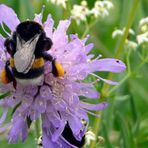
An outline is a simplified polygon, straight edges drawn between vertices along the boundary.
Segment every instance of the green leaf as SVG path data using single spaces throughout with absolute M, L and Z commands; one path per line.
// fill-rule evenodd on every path
M 13 115 L 16 110 L 21 104 L 23 102 L 21 102 L 17 104 L 12 111 L 11 115 Z
M 128 130 L 128 126 L 125 122 L 125 120 L 121 113 L 118 111 L 117 110 L 116 115 L 117 123 L 120 129 L 121 134 L 120 141 L 121 139 L 121 144 L 122 146 L 120 147 L 128 148 L 132 148 L 130 147 L 134 148 L 132 144 L 131 143 L 132 140 L 129 135 L 133 134 L 131 133 L 129 134 L 130 131 Z
M 5 92 L 7 93 L 0 94 L 0 100 L 5 98 L 6 97 L 10 95 L 10 92 Z
M 105 122 L 103 121 L 102 123 L 103 133 L 105 140 L 105 146 L 108 148 L 113 148 L 111 143 L 109 139 L 109 134 L 107 129 L 106 126 Z

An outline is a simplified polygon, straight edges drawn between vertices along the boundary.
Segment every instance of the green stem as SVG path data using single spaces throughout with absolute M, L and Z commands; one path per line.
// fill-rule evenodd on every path
M 35 122 L 35 136 L 37 142 L 40 136 L 41 136 L 40 129 L 40 119 L 37 119 Z M 38 144 L 37 147 L 38 148 L 39 148 Z M 37 144 L 37 143 L 36 142 L 36 144 Z
M 127 38 L 129 31 L 129 30 L 131 27 L 133 23 L 136 13 L 137 8 L 139 3 L 139 0 L 134 0 L 132 9 L 131 10 L 130 15 L 129 15 L 127 23 L 124 34 L 121 39 L 121 40 L 117 49 L 117 51 L 115 55 L 116 58 L 119 58 L 121 55 L 124 49 L 125 42 Z
M 131 69 L 130 60 L 130 55 L 132 50 L 131 49 L 127 51 L 126 60 L 127 65 L 127 69 L 128 73 L 131 73 Z
M 134 19 L 136 12 L 138 6 L 139 0 L 134 0 L 132 9 L 131 10 L 130 15 L 129 15 L 127 23 L 124 34 L 121 39 L 118 47 L 116 51 L 115 57 L 118 58 L 121 56 L 124 49 L 125 42 L 128 35 L 129 30 L 131 27 L 134 20 Z M 96 119 L 95 123 L 94 124 L 93 130 L 96 136 L 98 135 L 99 127 L 100 127 L 99 125 L 101 118 L 100 119 Z M 108 88 L 108 85 L 104 85 L 103 87 L 103 91 L 101 92 L 105 93 L 103 95 L 107 93 L 108 91 L 107 92 Z M 95 148 L 96 142 L 97 141 L 93 141 L 90 146 L 90 148 Z M 109 79 L 112 78 L 112 74 L 110 73 L 108 77 Z M 122 81 L 124 82 L 129 76 L 124 80 Z M 105 96 L 107 96 L 106 94 Z
M 139 0 L 134 0 L 132 9 L 131 10 L 130 14 L 128 18 L 127 24 L 125 28 L 125 31 L 120 41 L 118 46 L 117 47 L 116 51 L 115 58 L 120 58 L 120 56 L 121 56 L 124 49 L 126 39 L 127 39 L 128 34 L 129 30 L 131 27 L 134 20 L 135 14 L 136 16 L 136 11 L 138 6 Z M 109 85 L 105 83 L 102 91 L 102 92 L 105 97 L 104 93 L 105 95 L 109 87 Z M 113 74 L 111 73 L 109 73 L 108 79 L 112 79 Z
M 87 22 L 86 29 L 83 34 L 81 38 L 83 38 L 87 35 L 89 31 L 98 21 L 98 19 L 94 19 L 96 20 L 94 21 L 93 22 L 89 24 Z

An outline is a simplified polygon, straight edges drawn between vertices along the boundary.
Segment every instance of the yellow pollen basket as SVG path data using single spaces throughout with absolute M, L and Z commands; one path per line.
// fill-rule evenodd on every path
M 4 84 L 8 84 L 10 82 L 8 78 L 7 79 L 7 74 L 5 69 L 4 68 L 1 72 L 0 77 L 0 81 Z
M 55 65 L 58 75 L 58 77 L 63 77 L 65 73 L 64 69 L 60 63 L 56 62 L 55 61 Z
M 39 59 L 35 59 L 33 64 L 31 68 L 33 69 L 42 67 L 42 65 L 43 67 L 45 62 L 43 58 L 37 58 Z M 14 59 L 12 58 L 10 58 L 10 64 L 12 68 L 15 68 L 14 61 Z

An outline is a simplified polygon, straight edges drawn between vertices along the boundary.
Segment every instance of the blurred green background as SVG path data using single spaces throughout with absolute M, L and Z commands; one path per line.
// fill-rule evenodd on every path
M 100 101 L 106 100 L 110 103 L 109 107 L 104 110 L 101 114 L 102 115 L 99 119 L 95 119 L 95 117 L 90 116 L 90 125 L 92 130 L 97 129 L 94 133 L 104 138 L 104 142 L 99 141 L 97 138 L 96 143 L 87 147 L 108 148 L 148 148 L 148 65 L 147 61 L 140 59 L 138 55 L 143 51 L 142 46 L 134 50 L 124 48 L 118 57 L 119 59 L 123 60 L 126 64 L 130 63 L 131 69 L 130 75 L 127 71 L 122 74 L 115 74 L 112 76 L 107 73 L 98 73 L 105 78 L 109 77 L 114 80 L 121 81 L 121 85 L 108 87 L 109 86 L 104 86 L 103 82 L 96 84 L 96 89 L 102 93 Z M 125 27 L 127 23 L 131 10 L 135 4 L 135 0 L 112 0 L 114 7 L 110 12 L 109 16 L 108 16 L 103 19 L 98 19 L 97 23 L 89 29 L 88 34 L 92 35 L 91 36 L 88 42 L 93 42 L 95 45 L 93 52 L 96 56 L 100 54 L 104 57 L 115 57 L 116 52 L 121 42 L 119 38 L 115 39 L 112 39 L 112 32 L 117 28 L 121 29 Z M 55 22 L 56 27 L 59 21 L 59 20 L 69 18 L 70 16 L 70 10 L 74 4 L 80 4 L 80 0 L 68 0 L 69 9 L 64 9 L 45 0 L 0 0 L 0 3 L 4 3 L 14 9 L 21 21 L 28 19 L 33 19 L 35 13 L 40 13 L 43 5 L 45 5 L 45 8 L 43 20 L 46 20 L 47 15 L 51 13 Z M 33 131 L 30 131 L 29 136 L 25 143 L 21 144 L 21 142 L 14 145 L 8 144 L 6 138 L 6 134 L 0 134 L 0 148 L 36 148 Z M 134 19 L 132 22 L 132 29 L 136 32 L 138 32 L 138 26 L 139 20 L 144 17 L 148 16 L 148 0 L 139 0 L 138 6 L 136 12 Z M 67 33 L 77 33 L 82 38 L 86 24 L 82 21 L 79 25 L 73 20 L 72 23 Z M 89 8 L 92 8 L 96 0 L 87 0 Z M 144 51 L 146 56 L 148 53 L 148 45 L 146 45 Z M 93 19 L 88 19 L 88 23 L 92 23 Z M 126 50 L 131 50 L 130 56 L 128 56 L 128 51 Z M 142 62 L 142 64 L 138 70 L 136 69 Z M 89 77 L 88 81 L 94 78 Z M 107 89 L 101 89 L 105 87 Z

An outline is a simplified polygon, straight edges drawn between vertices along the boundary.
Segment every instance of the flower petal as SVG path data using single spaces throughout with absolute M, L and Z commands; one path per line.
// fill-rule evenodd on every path
M 60 22 L 56 30 L 54 31 L 53 36 L 53 49 L 59 48 L 67 44 L 68 42 L 68 36 L 66 35 L 66 31 L 70 24 L 70 20 L 64 20 L 60 21 Z
M 9 109 L 4 109 L 3 113 L 0 119 L 0 125 L 4 122 L 7 116 L 8 110 Z
M 96 99 L 100 98 L 100 96 L 99 92 L 96 91 L 90 88 L 85 88 L 80 91 L 80 95 L 83 96 L 90 98 Z
M 11 123 L 8 123 L 4 125 L 5 126 L 0 127 L 0 133 L 4 132 L 11 127 Z
M 25 122 L 23 117 L 18 117 L 18 119 L 14 121 L 13 120 L 13 125 L 9 133 L 8 138 L 10 143 L 16 143 L 17 142 L 20 135 L 25 134 L 21 132 L 23 132 L 22 129 L 24 128 Z
M 65 125 L 62 121 L 60 127 L 53 132 L 52 137 L 52 141 L 55 142 L 56 142 L 62 133 L 64 129 Z
M 35 16 L 34 21 L 42 25 L 42 13 L 38 13 L 40 14 L 35 14 Z
M 98 111 L 103 109 L 107 107 L 108 105 L 108 103 L 107 102 L 103 102 L 99 104 L 90 104 L 82 102 L 81 102 L 80 106 L 85 109 L 90 110 Z
M 74 135 L 78 135 L 82 127 L 82 123 L 79 121 L 81 120 L 76 117 L 75 116 L 74 114 L 73 116 L 69 116 L 68 121 L 70 127 Z
M 90 70 L 91 72 L 98 71 L 107 71 L 117 73 L 124 71 L 126 68 L 125 64 L 121 61 L 117 59 L 109 58 L 104 58 L 106 59 L 102 59 L 96 60 L 90 63 L 89 68 L 90 66 Z
M 4 48 L 4 40 L 5 40 L 3 36 L 0 34 L 0 50 L 3 50 Z
M 86 54 L 87 54 L 91 51 L 94 46 L 94 45 L 95 44 L 91 43 L 85 46 L 85 48 L 86 52 L 85 50 Z
M 36 97 L 34 105 L 34 109 L 38 111 L 40 113 L 44 113 L 46 110 L 47 104 L 46 100 L 44 100 L 39 96 L 37 97 Z
M 1 70 L 4 66 L 5 53 L 4 52 L 4 42 L 5 38 L 1 35 L 0 36 L 0 68 Z
M 98 76 L 97 76 L 99 79 L 111 85 L 118 85 L 118 82 L 117 82 L 110 80 L 105 79 Z
M 20 22 L 18 18 L 17 17 L 17 16 L 13 10 L 7 6 L 3 4 L 1 4 L 0 7 L 0 13 L 1 11 L 0 16 L 0 24 L 3 23 L 5 23 L 9 28 L 12 32 L 15 31 L 16 27 Z
M 46 33 L 47 37 L 51 38 L 52 40 L 52 34 L 54 23 L 54 22 L 50 14 L 49 14 L 45 23 L 44 24 L 44 29 Z

